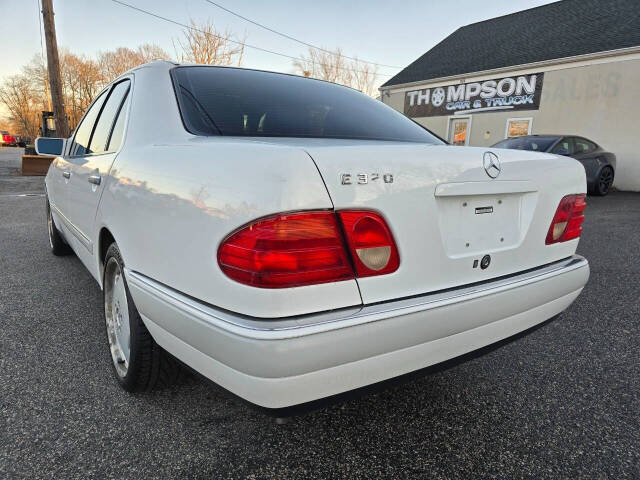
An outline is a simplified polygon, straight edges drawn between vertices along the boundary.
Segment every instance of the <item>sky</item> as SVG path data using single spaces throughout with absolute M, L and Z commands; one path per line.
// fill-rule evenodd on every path
M 219 4 L 246 17 L 311 44 L 330 49 L 341 47 L 345 55 L 400 68 L 379 67 L 381 84 L 461 26 L 549 3 L 549 0 L 405 0 L 401 2 L 369 0 L 273 0 L 269 1 L 245 0 L 214 0 Z M 53 0 L 58 44 L 77 54 L 93 55 L 98 52 L 124 46 L 132 48 L 144 43 L 158 44 L 171 54 L 175 53 L 173 43 L 181 34 L 181 27 L 135 11 L 108 0 Z M 186 25 L 191 17 L 198 21 L 210 19 L 219 31 L 228 29 L 242 37 L 246 35 L 246 43 L 294 56 L 306 53 L 307 47 L 264 30 L 232 15 L 203 0 L 121 0 Z M 4 16 L 0 30 L 0 79 L 15 73 L 35 55 L 41 52 L 38 0 L 0 0 L 0 10 Z M 292 60 L 247 48 L 242 66 L 283 72 L 293 72 Z

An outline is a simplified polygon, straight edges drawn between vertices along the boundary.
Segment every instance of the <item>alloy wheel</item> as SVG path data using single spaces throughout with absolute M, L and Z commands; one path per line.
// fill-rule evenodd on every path
M 111 257 L 108 261 L 105 270 L 105 288 L 104 304 L 107 333 L 111 355 L 117 374 L 121 377 L 126 376 L 130 362 L 131 338 L 128 302 L 123 273 L 119 263 L 115 258 Z
M 602 195 L 606 194 L 609 190 L 613 181 L 613 171 L 609 168 L 604 168 L 600 175 L 598 182 L 599 182 L 599 190 Z

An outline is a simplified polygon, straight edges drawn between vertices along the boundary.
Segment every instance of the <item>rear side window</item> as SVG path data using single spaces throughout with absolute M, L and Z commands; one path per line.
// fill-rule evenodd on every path
M 130 81 L 126 80 L 113 86 L 105 103 L 90 141 L 90 146 L 87 153 L 103 153 L 107 151 L 107 143 L 113 128 L 116 117 L 128 93 L 130 85 Z
M 565 137 L 556 144 L 551 153 L 562 155 L 572 155 L 574 152 L 574 148 L 572 139 L 568 137 Z
M 554 140 L 555 139 L 540 137 L 514 137 L 516 138 L 507 139 L 497 143 L 493 147 L 500 148 L 534 151 L 540 151 L 545 152 L 550 147 Z
M 106 90 L 97 98 L 86 113 L 79 126 L 76 131 L 70 151 L 70 155 L 75 156 L 81 156 L 87 154 L 89 143 L 95 122 L 106 97 Z
M 574 137 L 575 147 L 575 153 L 577 154 L 590 153 L 596 150 L 596 145 L 592 142 L 580 137 Z
M 290 75 L 232 68 L 195 66 L 173 68 L 172 75 L 183 121 L 187 130 L 196 135 L 211 135 L 365 139 L 419 142 L 433 144 L 443 144 L 440 140 L 422 127 L 381 102 L 352 89 L 326 82 Z
M 122 142 L 124 131 L 126 117 L 127 107 L 129 103 L 130 95 L 127 95 L 123 101 L 118 112 L 116 121 L 111 134 L 107 148 L 111 152 L 117 151 Z

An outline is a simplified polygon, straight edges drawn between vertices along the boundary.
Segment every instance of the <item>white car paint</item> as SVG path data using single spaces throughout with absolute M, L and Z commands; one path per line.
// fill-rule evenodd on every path
M 503 169 L 498 180 L 489 179 L 481 163 L 485 149 L 357 140 L 218 137 L 198 137 L 187 132 L 182 123 L 169 74 L 172 63 L 149 63 L 124 75 L 133 83 L 126 108 L 127 126 L 120 150 L 107 154 L 56 158 L 47 174 L 46 185 L 54 219 L 61 233 L 97 281 L 101 283 L 104 232 L 108 230 L 120 247 L 132 296 L 153 338 L 173 355 L 240 396 L 267 407 L 283 407 L 342 392 L 443 361 L 515 334 L 560 313 L 577 297 L 588 278 L 588 263 L 574 256 L 578 240 L 545 246 L 545 236 L 561 197 L 587 191 L 582 164 L 568 158 L 510 150 L 498 150 Z M 282 289 L 260 289 L 237 283 L 224 275 L 217 264 L 216 251 L 225 237 L 242 225 L 264 216 L 287 211 L 356 208 L 376 209 L 385 217 L 397 243 L 401 259 L 399 269 L 392 274 L 324 284 Z M 518 283 L 493 280 L 573 258 L 572 264 Z M 342 174 L 393 174 L 393 182 L 341 183 Z M 489 286 L 479 291 L 460 290 L 445 302 L 436 292 L 479 282 Z M 376 321 L 358 314 L 378 302 L 391 308 L 376 313 Z M 471 268 L 474 261 L 487 253 L 493 258 L 489 269 Z M 474 215 L 474 208 L 493 204 L 495 216 Z M 91 173 L 102 176 L 99 186 L 86 181 Z M 395 303 L 412 296 L 420 299 L 407 305 Z M 284 355 L 290 370 L 278 368 Z M 332 325 L 328 331 L 318 331 L 317 325 Z M 266 331 L 277 337 L 255 335 Z

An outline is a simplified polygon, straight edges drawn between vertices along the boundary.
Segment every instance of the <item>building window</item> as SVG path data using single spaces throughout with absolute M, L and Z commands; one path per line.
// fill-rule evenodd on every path
M 533 118 L 529 117 L 530 118 L 513 118 L 507 119 L 505 135 L 505 138 L 508 138 L 526 135 L 530 135 L 532 128 Z
M 447 140 L 452 145 L 465 146 L 469 144 L 469 138 L 472 116 L 450 116 L 447 129 Z

